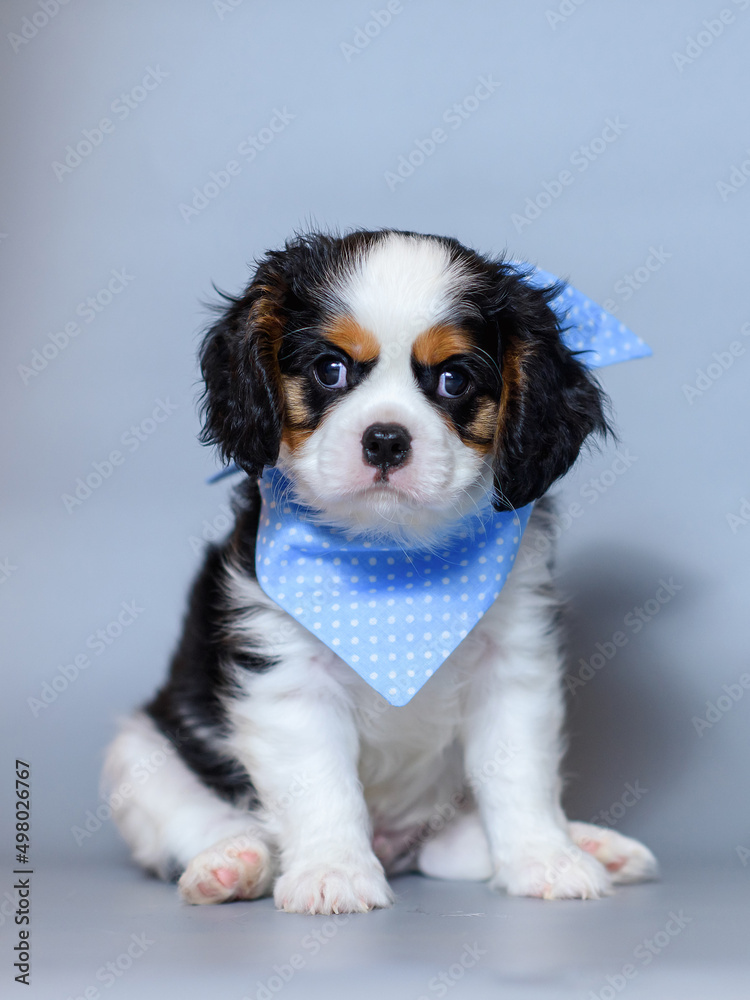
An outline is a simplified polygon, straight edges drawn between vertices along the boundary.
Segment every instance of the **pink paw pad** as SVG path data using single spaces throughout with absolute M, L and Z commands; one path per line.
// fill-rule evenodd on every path
M 589 839 L 582 839 L 577 842 L 577 846 L 586 852 L 595 855 L 600 850 L 602 846 L 601 842 Z
M 220 884 L 226 888 L 231 888 L 237 883 L 239 876 L 237 872 L 229 868 L 218 868 L 213 871 L 213 875 Z
M 627 858 L 622 857 L 610 862 L 605 865 L 608 871 L 613 872 L 618 872 L 624 867 L 627 862 Z

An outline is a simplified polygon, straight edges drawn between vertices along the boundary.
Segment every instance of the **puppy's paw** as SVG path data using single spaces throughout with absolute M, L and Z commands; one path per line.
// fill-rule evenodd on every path
M 492 888 L 503 888 L 511 895 L 538 897 L 549 900 L 558 899 L 595 899 L 607 895 L 611 890 L 612 879 L 603 865 L 590 854 L 570 843 L 565 845 L 538 846 L 503 866 L 496 874 L 491 883 Z
M 376 908 L 384 908 L 392 905 L 394 897 L 379 864 L 370 861 L 358 866 L 332 863 L 328 865 L 322 864 L 307 868 L 295 868 L 286 872 L 277 880 L 274 891 L 274 899 L 277 907 L 288 912 L 311 914 L 338 914 L 367 911 Z
M 625 836 L 610 829 L 579 822 L 569 822 L 568 828 L 571 838 L 578 847 L 594 856 L 608 871 L 613 882 L 618 884 L 651 880 L 658 877 L 658 864 L 652 852 L 637 840 Z
M 202 904 L 219 903 L 237 899 L 254 899 L 266 894 L 270 889 L 272 878 L 272 864 L 269 852 L 265 845 L 256 838 L 249 835 L 240 835 L 220 841 L 191 860 L 178 883 L 179 892 L 185 901 L 192 904 Z

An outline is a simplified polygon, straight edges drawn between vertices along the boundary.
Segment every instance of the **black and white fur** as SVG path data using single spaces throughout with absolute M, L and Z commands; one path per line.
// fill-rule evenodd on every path
M 392 708 L 348 666 L 263 594 L 255 578 L 254 552 L 259 506 L 256 478 L 265 466 L 278 465 L 293 482 L 298 499 L 318 510 L 322 520 L 346 530 L 417 546 L 432 545 L 456 520 L 482 503 L 518 507 L 538 498 L 572 464 L 589 433 L 606 430 L 600 389 L 562 341 L 549 290 L 532 289 L 508 263 L 484 259 L 451 239 L 383 231 L 301 237 L 265 257 L 245 294 L 231 301 L 204 341 L 201 361 L 206 384 L 204 437 L 249 474 L 235 494 L 235 530 L 221 546 L 211 546 L 192 591 L 182 636 L 165 685 L 145 708 L 126 721 L 108 751 L 104 775 L 110 794 L 128 787 L 115 816 L 139 864 L 165 878 L 177 875 L 183 899 L 204 904 L 273 894 L 277 906 L 291 912 L 338 913 L 388 906 L 394 898 L 385 874 L 412 869 L 435 877 L 483 880 L 514 895 L 590 899 L 607 893 L 613 884 L 653 877 L 656 863 L 646 847 L 612 831 L 566 820 L 560 805 L 563 702 L 556 600 L 548 564 L 524 557 L 545 527 L 547 500 L 536 504 L 513 572 L 491 610 L 407 706 Z M 363 438 L 373 425 L 406 429 L 398 453 L 377 463 L 363 451 Z M 147 759 L 161 761 L 145 782 L 132 782 L 134 770 Z

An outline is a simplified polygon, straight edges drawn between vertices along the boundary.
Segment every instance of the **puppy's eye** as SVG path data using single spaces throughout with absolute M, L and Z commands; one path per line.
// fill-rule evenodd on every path
M 460 369 L 450 369 L 441 373 L 439 380 L 437 391 L 438 395 L 450 398 L 454 398 L 460 396 L 466 392 L 470 384 L 469 376 Z
M 321 358 L 314 363 L 313 370 L 314 374 L 319 384 L 328 389 L 337 389 L 346 387 L 347 383 L 347 371 L 346 366 L 340 359 L 330 356 Z

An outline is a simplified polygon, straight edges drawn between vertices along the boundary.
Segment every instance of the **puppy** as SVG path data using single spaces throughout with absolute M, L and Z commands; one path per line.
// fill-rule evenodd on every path
M 517 266 L 481 257 L 452 239 L 386 230 L 344 236 L 306 235 L 265 256 L 245 294 L 233 299 L 205 337 L 200 358 L 205 382 L 203 439 L 247 473 L 235 496 L 235 528 L 223 544 L 210 546 L 191 594 L 183 632 L 167 681 L 153 700 L 124 724 L 106 756 L 105 777 L 112 796 L 117 824 L 141 866 L 166 878 L 179 876 L 180 895 L 193 904 L 272 896 L 288 912 L 341 913 L 390 906 L 394 897 L 385 875 L 412 869 L 435 877 L 482 880 L 511 894 L 555 898 L 595 898 L 607 893 L 613 884 L 653 877 L 656 861 L 644 846 L 615 832 L 567 820 L 560 805 L 563 708 L 558 612 L 549 566 L 529 557 L 550 515 L 546 500 L 534 505 L 512 573 L 437 670 L 396 708 L 372 688 L 368 672 L 336 653 L 336 639 L 324 641 L 263 589 L 255 572 L 263 479 L 279 475 L 285 493 L 275 501 L 327 536 L 401 554 L 437 552 L 468 519 L 527 509 L 572 465 L 589 434 L 607 431 L 601 389 L 566 345 L 550 302 L 559 289 L 537 288 Z M 310 589 L 299 591 L 300 615 L 322 598 Z M 400 639 L 388 653 L 391 665 L 409 655 Z M 132 775 L 148 760 L 149 780 L 134 783 Z M 440 614 L 450 631 L 461 611 Z M 367 631 L 354 617 L 351 643 Z

